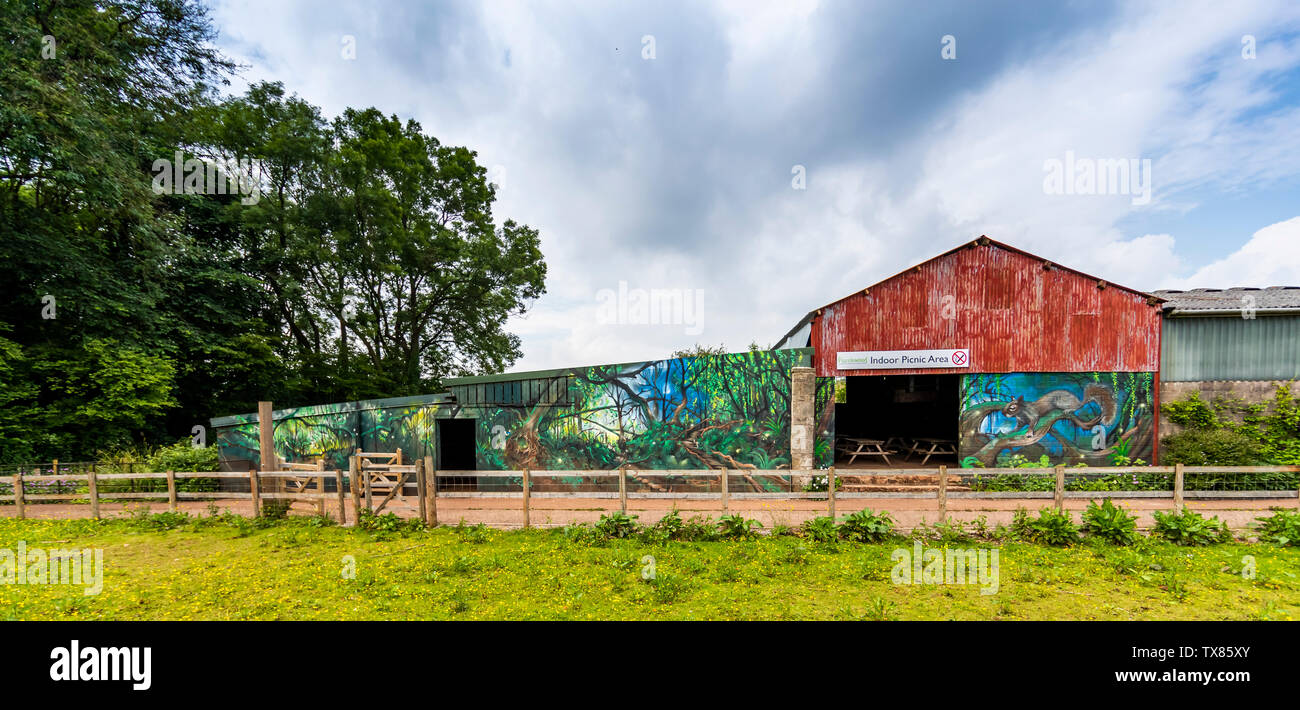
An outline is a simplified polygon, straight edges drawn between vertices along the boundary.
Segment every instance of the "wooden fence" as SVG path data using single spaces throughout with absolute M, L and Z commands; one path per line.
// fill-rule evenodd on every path
M 355 520 L 365 512 L 378 514 L 409 486 L 415 485 L 420 519 L 437 526 L 437 498 L 519 498 L 525 527 L 529 527 L 532 498 L 618 498 L 620 511 L 626 512 L 631 499 L 718 500 L 724 513 L 729 512 L 732 499 L 825 500 L 828 515 L 835 516 L 837 501 L 860 499 L 919 498 L 935 500 L 941 518 L 946 517 L 950 498 L 1052 499 L 1057 510 L 1063 509 L 1065 499 L 1136 498 L 1168 498 L 1172 509 L 1181 509 L 1187 499 L 1243 498 L 1296 500 L 1300 506 L 1300 488 L 1214 490 L 1187 488 L 1188 476 L 1213 476 L 1215 481 L 1258 480 L 1259 474 L 1298 474 L 1300 466 L 1217 467 L 1213 466 L 1076 467 L 993 469 L 883 469 L 749 470 L 643 470 L 622 468 L 610 471 L 575 470 L 437 471 L 428 456 L 406 465 L 389 465 L 388 472 L 399 476 L 378 503 L 361 458 L 353 456 L 347 477 L 342 471 L 294 466 L 295 470 L 232 472 L 87 473 L 31 476 L 19 473 L 10 477 L 14 492 L 0 496 L 0 501 L 14 501 L 17 517 L 23 518 L 28 502 L 61 501 L 89 504 L 92 517 L 100 517 L 100 501 L 166 499 L 170 511 L 176 511 L 178 500 L 213 499 L 250 500 L 256 515 L 261 513 L 263 500 L 305 500 L 317 502 L 318 514 L 324 515 L 327 501 L 335 501 L 340 523 L 346 523 L 349 497 Z M 1169 476 L 1170 490 L 1067 490 L 1067 479 Z M 917 491 L 840 491 L 838 482 L 845 476 L 905 476 L 913 480 L 933 480 L 933 485 Z M 178 479 L 248 480 L 250 491 L 178 491 Z M 106 480 L 166 480 L 166 491 L 99 492 L 99 484 Z M 509 491 L 439 491 L 439 479 L 500 480 Z M 1006 479 L 1039 479 L 1039 490 L 968 491 L 971 482 Z M 87 481 L 86 493 L 32 494 L 25 489 L 30 482 L 55 481 Z M 552 486 L 571 490 L 541 491 L 537 479 L 603 480 L 614 491 L 574 490 L 572 484 L 561 482 Z M 674 486 L 647 484 L 653 478 L 714 480 L 702 491 L 664 490 Z M 755 490 L 757 477 L 785 481 L 787 490 Z M 824 490 L 795 490 L 796 482 L 817 479 Z M 749 489 L 731 489 L 736 476 L 745 479 Z M 334 492 L 326 491 L 326 480 L 335 482 Z M 630 490 L 629 479 L 639 487 L 650 490 Z M 282 485 L 288 478 L 295 486 Z

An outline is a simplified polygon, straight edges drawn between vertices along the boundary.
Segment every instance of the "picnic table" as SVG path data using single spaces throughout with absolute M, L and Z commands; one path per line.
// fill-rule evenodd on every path
M 886 465 L 892 465 L 888 457 L 892 454 L 897 454 L 896 450 L 885 448 L 883 440 L 846 437 L 840 440 L 848 443 L 840 447 L 841 451 L 849 456 L 849 465 L 859 456 L 881 456 Z
M 921 465 L 925 465 L 930 457 L 941 455 L 957 455 L 956 442 L 950 439 L 928 438 L 916 438 L 911 451 L 916 454 L 923 456 Z

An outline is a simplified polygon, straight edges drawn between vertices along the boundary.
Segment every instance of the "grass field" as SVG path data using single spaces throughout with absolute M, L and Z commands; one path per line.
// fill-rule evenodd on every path
M 819 543 L 796 537 L 761 537 L 751 540 L 649 544 L 636 540 L 579 543 L 559 531 L 499 531 L 476 527 L 374 532 L 331 526 L 315 517 L 256 523 L 233 515 L 191 518 L 176 514 L 100 521 L 0 519 L 0 548 L 103 549 L 103 592 L 90 597 L 73 585 L 0 584 L 0 619 L 178 619 L 747 619 L 760 620 L 935 619 L 1112 619 L 1300 619 L 1300 549 L 1264 544 L 1226 544 L 1189 549 L 1149 540 L 1129 549 L 1088 542 L 1062 549 L 1012 542 L 964 541 L 958 547 L 1000 548 L 999 591 L 986 596 L 972 585 L 900 585 L 891 583 L 892 551 L 913 546 L 910 540 L 877 544 Z M 654 557 L 655 580 L 641 578 L 646 554 Z M 1254 557 L 1254 579 L 1241 574 Z

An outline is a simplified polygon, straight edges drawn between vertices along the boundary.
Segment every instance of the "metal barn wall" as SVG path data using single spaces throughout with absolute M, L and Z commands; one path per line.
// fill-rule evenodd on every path
M 828 306 L 814 320 L 812 336 L 816 374 L 820 377 L 869 374 L 920 374 L 946 371 L 931 369 L 885 370 L 836 370 L 836 352 L 847 351 L 970 348 L 971 367 L 946 372 L 1153 372 L 1159 369 L 1161 313 L 1158 305 L 1149 305 L 1147 295 L 1106 284 L 1100 289 L 1098 279 L 1052 265 L 1040 258 L 995 244 L 972 243 L 940 256 Z
M 1195 316 L 1166 318 L 1164 322 L 1161 370 L 1161 379 L 1166 382 L 1222 381 L 1274 381 L 1300 378 L 1300 316 L 1274 316 L 1258 315 L 1253 319 L 1238 317 L 1217 317 Z

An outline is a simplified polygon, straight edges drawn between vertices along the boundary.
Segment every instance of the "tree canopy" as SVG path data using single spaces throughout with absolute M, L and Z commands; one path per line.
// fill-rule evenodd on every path
M 122 445 L 175 439 L 212 416 L 253 410 L 259 398 L 287 406 L 431 392 L 448 376 L 502 371 L 520 355 L 518 338 L 504 324 L 544 292 L 546 270 L 536 229 L 492 215 L 495 190 L 473 152 L 426 135 L 419 123 L 371 108 L 348 109 L 332 120 L 278 83 L 256 83 L 240 96 L 221 93 L 237 67 L 211 46 L 215 32 L 202 6 L 190 0 L 51 1 L 4 3 L 0 18 L 6 40 L 0 48 L 0 293 L 0 460 L 74 459 Z

